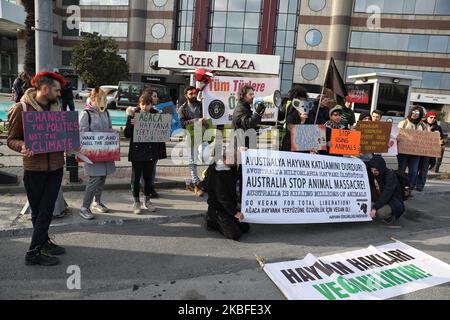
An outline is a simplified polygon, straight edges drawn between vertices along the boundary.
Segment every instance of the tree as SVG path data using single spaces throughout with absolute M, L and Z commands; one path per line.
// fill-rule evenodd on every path
M 35 17 L 34 6 L 35 8 L 34 0 L 20 0 L 20 4 L 24 7 L 26 13 L 25 28 L 25 45 L 26 45 L 25 49 L 24 70 L 26 72 L 30 75 L 34 75 L 36 66 L 35 57 L 35 31 L 32 29 L 35 25 Z
M 122 57 L 118 55 L 118 44 L 114 39 L 108 38 L 103 38 L 99 33 L 83 33 L 81 39 L 81 43 L 77 46 L 73 48 L 71 58 L 71 64 L 75 72 L 89 88 L 107 84 L 116 84 L 122 80 L 128 80 L 129 76 L 129 67 L 127 62 Z

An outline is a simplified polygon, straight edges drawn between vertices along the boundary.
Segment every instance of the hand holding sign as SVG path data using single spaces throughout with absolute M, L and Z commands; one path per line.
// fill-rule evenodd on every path
M 25 145 L 22 145 L 21 153 L 24 157 L 28 157 L 28 158 L 33 156 L 34 154 L 31 150 L 27 149 Z

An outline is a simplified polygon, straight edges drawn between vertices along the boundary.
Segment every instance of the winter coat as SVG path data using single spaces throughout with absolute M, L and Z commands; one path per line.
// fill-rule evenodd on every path
M 292 106 L 291 101 L 288 101 L 287 103 L 280 111 L 284 116 L 286 112 L 287 114 L 283 120 L 282 118 L 283 122 L 285 119 L 285 128 L 282 129 L 286 131 L 281 143 L 280 150 L 283 151 L 291 151 L 291 141 L 290 126 L 293 125 L 298 125 L 302 124 L 301 122 L 301 118 L 299 112 L 293 107 Z
M 135 117 L 135 115 L 128 115 L 126 126 L 124 132 L 125 137 L 130 139 L 130 142 L 128 155 L 128 159 L 130 162 L 137 161 L 154 161 L 158 159 L 159 149 L 158 143 L 147 142 L 143 143 L 135 143 L 133 140 L 134 131 L 134 127 L 131 123 L 131 119 Z M 158 110 L 151 109 L 148 113 L 158 113 Z M 134 114 L 140 113 L 140 109 L 136 108 Z
M 209 174 L 207 187 L 208 193 L 208 198 L 207 202 L 209 206 L 216 210 L 225 212 L 233 216 L 239 211 L 236 188 L 238 179 L 238 173 L 235 167 L 230 170 L 224 171 L 217 171 L 215 163 L 209 167 Z
M 343 107 L 342 110 L 343 111 L 341 124 L 343 124 L 346 129 L 350 129 L 356 122 L 355 114 L 353 110 L 346 107 Z
M 436 123 L 430 124 L 426 123 L 428 127 L 429 127 L 431 132 L 436 132 L 437 130 L 440 134 L 440 138 L 443 142 L 440 144 L 442 145 L 446 144 L 444 142 L 445 137 L 443 132 L 442 127 L 435 122 Z
M 80 132 L 113 132 L 111 120 L 108 111 L 102 112 L 88 104 L 82 114 L 80 121 Z M 106 176 L 111 174 L 115 172 L 115 164 L 112 160 L 112 162 L 99 162 L 91 164 L 84 163 L 85 175 L 90 176 Z M 89 124 L 89 114 L 91 119 Z
M 318 106 L 318 101 L 316 101 L 313 108 L 312 109 L 308 114 L 307 124 L 324 124 L 329 120 L 330 120 L 329 112 L 329 108 L 323 107 L 319 108 L 319 113 L 317 117 L 317 121 L 318 122 L 314 123 L 316 118 Z
M 21 152 L 22 146 L 25 144 L 22 117 L 23 106 L 21 102 L 20 102 L 13 105 L 9 111 L 8 115 L 9 127 L 7 142 L 8 147 L 14 151 Z M 37 154 L 28 158 L 23 156 L 23 164 L 24 170 L 31 171 L 54 171 L 59 169 L 64 166 L 64 152 L 55 152 L 51 153 L 47 153 Z M 29 88 L 22 97 L 21 101 L 25 103 L 27 112 L 61 111 L 58 103 L 54 103 L 44 107 L 38 104 L 35 99 L 36 95 L 36 90 L 33 88 Z
M 250 104 L 241 102 L 239 102 L 234 110 L 232 120 L 232 124 L 234 129 L 241 129 L 245 130 L 254 129 L 256 130 L 257 126 L 261 123 L 261 116 L 255 112 L 253 114 Z
M 385 160 L 380 156 L 374 156 L 368 163 L 369 168 L 376 168 L 381 174 L 376 178 L 380 188 L 381 193 L 378 198 L 374 203 L 373 208 L 377 210 L 381 208 L 386 205 L 390 206 L 392 210 L 392 213 L 397 219 L 404 213 L 405 209 L 404 203 L 402 197 L 402 192 L 400 184 L 396 175 L 393 171 L 387 168 Z
M 180 121 L 183 129 L 186 129 L 186 125 L 193 124 L 195 119 L 203 118 L 202 114 L 203 112 L 202 108 L 202 104 L 198 101 L 193 104 L 195 110 L 191 110 L 187 101 L 185 103 L 181 105 L 178 111 Z

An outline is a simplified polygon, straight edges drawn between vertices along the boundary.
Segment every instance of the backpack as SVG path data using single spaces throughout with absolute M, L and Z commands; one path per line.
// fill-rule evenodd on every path
M 399 182 L 400 187 L 402 195 L 402 199 L 405 200 L 406 200 L 410 197 L 411 193 L 411 191 L 409 179 L 407 174 L 401 171 L 397 170 L 393 171 L 396 175 Z

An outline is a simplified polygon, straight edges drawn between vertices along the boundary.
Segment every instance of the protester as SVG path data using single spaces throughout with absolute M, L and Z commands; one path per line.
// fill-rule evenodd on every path
M 403 201 L 401 188 L 396 174 L 391 170 L 387 168 L 385 160 L 380 156 L 376 155 L 367 163 L 372 173 L 372 178 L 371 185 L 375 186 L 375 190 L 371 194 L 376 196 L 372 198 L 372 207 L 370 215 L 373 219 L 377 218 L 382 220 L 387 223 L 391 223 L 400 218 L 400 216 L 404 213 L 405 209 Z
M 144 180 L 144 192 L 145 200 L 142 208 L 153 212 L 157 210 L 152 204 L 151 199 L 151 190 L 152 186 L 151 181 L 151 176 L 158 157 L 158 143 L 151 142 L 141 143 L 134 142 L 134 127 L 136 114 L 143 113 L 158 113 L 158 111 L 153 108 L 152 96 L 153 92 L 148 92 L 150 93 L 141 95 L 139 99 L 139 105 L 132 114 L 128 114 L 127 122 L 124 132 L 125 137 L 130 139 L 128 158 L 132 165 L 131 188 L 134 200 L 133 209 L 133 213 L 137 214 L 141 214 L 140 187 L 140 181 L 142 176 Z
M 89 220 L 95 218 L 90 208 L 92 203 L 92 210 L 101 213 L 105 213 L 109 210 L 101 201 L 101 197 L 107 176 L 115 172 L 115 164 L 113 160 L 109 162 L 97 162 L 92 164 L 84 163 L 85 171 L 85 175 L 89 177 L 89 181 L 86 186 L 85 193 L 82 206 L 79 213 L 82 218 Z M 80 122 L 80 132 L 113 132 L 110 116 L 106 108 L 106 95 L 104 91 L 99 88 L 94 88 L 90 94 L 90 103 L 86 105 L 86 107 L 82 114 Z
M 321 154 L 329 154 L 331 137 L 332 131 L 334 129 L 338 129 L 342 130 L 345 129 L 345 128 L 341 121 L 342 119 L 343 110 L 342 106 L 338 105 L 337 105 L 329 111 L 329 115 L 330 119 L 325 123 L 326 131 L 327 151 L 322 151 L 318 153 Z
M 195 87 L 189 86 L 184 91 L 186 102 L 180 106 L 178 112 L 181 124 L 183 129 L 187 129 L 187 125 L 194 125 L 195 122 L 199 122 L 203 127 L 207 127 L 207 123 L 205 118 L 203 116 L 202 103 L 198 101 L 196 96 L 197 92 Z M 194 188 L 194 193 L 198 196 L 202 197 L 204 194 L 201 184 L 201 180 L 198 175 L 197 168 L 197 161 L 195 156 L 196 152 L 195 148 L 191 147 L 193 146 L 194 137 L 191 135 L 191 143 L 188 147 L 190 150 L 189 164 L 192 181 Z
M 402 172 L 405 172 L 408 166 L 408 176 L 410 184 L 410 189 L 413 190 L 415 189 L 417 180 L 418 172 L 419 168 L 420 156 L 401 154 L 399 153 L 397 157 L 398 159 L 399 170 Z M 420 131 L 426 131 L 427 129 L 425 124 L 422 120 L 423 116 L 423 108 L 419 106 L 414 106 L 411 110 L 408 117 L 404 120 L 399 123 L 398 126 L 399 129 L 404 129 Z M 401 143 L 401 141 L 398 142 Z
M 243 85 L 238 93 L 239 99 L 238 103 L 233 113 L 232 125 L 235 130 L 239 129 L 243 129 L 245 131 L 252 129 L 256 130 L 258 125 L 261 123 L 263 114 L 264 114 L 266 108 L 264 103 L 259 103 L 256 107 L 255 113 L 252 111 L 252 107 L 254 98 L 254 91 L 252 87 L 248 85 Z
M 281 125 L 281 132 L 282 136 L 280 148 L 281 151 L 291 151 L 291 144 L 290 125 L 296 125 L 305 124 L 308 118 L 308 114 L 305 109 L 304 105 L 308 100 L 308 95 L 306 90 L 302 87 L 297 85 L 292 88 L 289 92 L 287 101 L 282 107 L 279 111 L 278 115 L 278 119 Z
M 420 192 L 423 191 L 424 187 L 425 187 L 429 169 L 434 167 L 436 163 L 436 158 L 430 157 L 421 157 L 419 165 L 419 169 L 416 186 L 416 190 Z M 444 135 L 441 127 L 438 125 L 436 119 L 438 115 L 434 112 L 428 112 L 425 117 L 425 123 L 427 131 L 434 132 L 438 131 L 440 134 L 440 140 L 442 146 L 444 143 Z
M 330 119 L 329 114 L 329 110 L 333 108 L 337 104 L 333 96 L 333 92 L 325 87 L 323 94 L 317 98 L 312 109 L 308 114 L 307 124 L 324 124 Z M 319 105 L 320 102 L 320 107 Z
M 376 122 L 381 121 L 382 117 L 382 111 L 378 110 L 374 110 L 372 113 L 372 121 Z
M 362 112 L 359 117 L 358 122 L 363 122 L 372 121 L 372 118 L 369 112 Z M 361 153 L 359 157 L 363 162 L 368 162 L 371 158 L 372 160 L 373 154 L 371 153 Z
M 21 72 L 18 77 L 14 80 L 13 85 L 12 91 L 13 95 L 12 100 L 16 102 L 16 103 L 20 102 L 21 99 L 27 89 L 32 87 L 31 82 L 31 78 L 29 74 L 25 72 Z
M 74 97 L 71 85 L 72 84 L 68 83 L 61 89 L 62 110 L 63 111 L 67 111 L 67 108 L 68 106 L 70 111 L 75 111 L 74 98 Z
M 347 96 L 345 100 L 345 106 L 343 109 L 342 118 L 341 122 L 343 125 L 345 129 L 349 129 L 356 123 L 355 114 L 353 110 L 352 109 L 352 104 L 351 97 Z
M 208 170 L 209 174 L 208 181 L 208 210 L 205 216 L 206 226 L 207 230 L 220 232 L 228 239 L 239 240 L 243 233 L 247 233 L 250 228 L 249 224 L 242 222 L 244 217 L 240 209 L 240 204 L 236 190 L 239 178 L 239 173 L 237 169 L 237 154 L 222 152 L 223 157 L 216 157 L 215 163 L 210 166 Z
M 24 185 L 31 210 L 33 233 L 29 250 L 26 254 L 25 261 L 26 265 L 42 265 L 47 266 L 59 264 L 59 259 L 52 256 L 65 253 L 65 249 L 57 245 L 49 238 L 48 231 L 51 222 L 55 204 L 62 181 L 64 161 L 64 152 L 59 152 L 35 154 L 25 146 L 24 130 L 22 120 L 22 112 L 31 112 L 61 111 L 58 103 L 61 87 L 66 84 L 66 80 L 60 75 L 50 72 L 39 72 L 31 81 L 33 87 L 27 90 L 21 98 L 21 102 L 13 105 L 8 113 L 9 127 L 7 142 L 9 148 L 22 154 L 23 158 L 24 178 Z
M 361 112 L 359 117 L 358 122 L 365 121 L 363 122 L 368 121 L 373 121 L 373 119 L 370 114 L 371 113 L 365 112 Z

